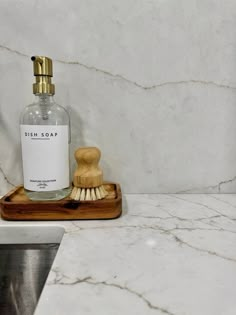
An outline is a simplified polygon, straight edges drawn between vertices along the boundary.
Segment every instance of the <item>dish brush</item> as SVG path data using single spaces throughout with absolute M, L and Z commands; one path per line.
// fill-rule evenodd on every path
M 101 152 L 98 148 L 94 147 L 83 147 L 76 150 L 74 155 L 77 163 L 78 164 L 77 168 L 74 173 L 73 180 L 74 187 L 70 195 L 71 199 L 83 201 L 93 201 L 105 198 L 108 194 L 103 185 L 103 174 L 98 164 L 101 156 Z

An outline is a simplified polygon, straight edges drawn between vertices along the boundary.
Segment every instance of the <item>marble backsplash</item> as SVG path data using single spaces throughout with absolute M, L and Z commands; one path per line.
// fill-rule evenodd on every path
M 21 158 L 19 136 L 19 115 L 23 108 L 33 101 L 32 86 L 33 81 L 31 55 L 47 55 L 54 60 L 54 82 L 56 86 L 55 100 L 66 107 L 70 113 L 72 122 L 72 140 L 71 151 L 82 145 L 97 145 L 103 152 L 102 163 L 106 179 L 120 182 L 125 193 L 174 193 L 178 192 L 201 193 L 236 193 L 236 1 L 206 0 L 202 1 L 192 0 L 144 0 L 104 0 L 100 2 L 93 0 L 54 0 L 48 1 L 2 0 L 0 6 L 0 194 L 4 194 L 13 186 L 22 183 Z

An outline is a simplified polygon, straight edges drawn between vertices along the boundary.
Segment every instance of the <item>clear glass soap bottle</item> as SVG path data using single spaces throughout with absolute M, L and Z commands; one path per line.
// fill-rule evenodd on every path
M 61 200 L 69 194 L 71 189 L 70 184 L 69 152 L 70 134 L 70 119 L 66 110 L 61 106 L 55 103 L 53 98 L 55 87 L 51 82 L 51 77 L 53 76 L 52 61 L 50 58 L 42 56 L 33 56 L 32 58 L 36 83 L 33 84 L 33 92 L 36 98 L 35 102 L 25 108 L 21 115 L 20 121 L 22 153 L 24 184 L 25 193 L 32 200 Z

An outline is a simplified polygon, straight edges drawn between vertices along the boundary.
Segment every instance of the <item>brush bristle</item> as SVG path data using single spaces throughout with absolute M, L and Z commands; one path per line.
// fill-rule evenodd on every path
M 70 195 L 71 199 L 79 201 L 93 201 L 102 199 L 106 197 L 107 195 L 108 194 L 103 185 L 95 188 L 82 188 L 74 187 Z

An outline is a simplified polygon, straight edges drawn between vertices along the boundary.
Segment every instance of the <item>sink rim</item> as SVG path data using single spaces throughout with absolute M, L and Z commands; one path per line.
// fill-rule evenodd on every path
M 35 244 L 60 243 L 65 233 L 65 228 L 60 225 L 45 225 L 41 226 L 36 224 L 29 225 L 25 224 L 18 225 L 10 224 L 6 226 L 0 224 L 0 244 Z

